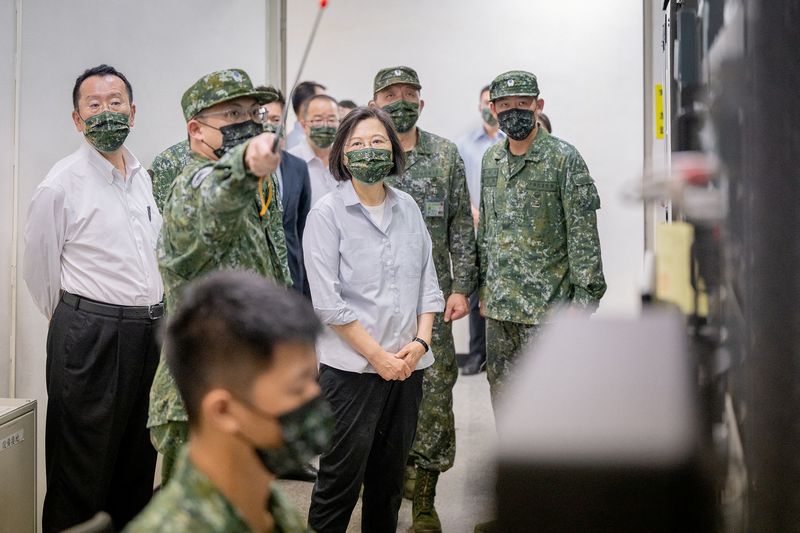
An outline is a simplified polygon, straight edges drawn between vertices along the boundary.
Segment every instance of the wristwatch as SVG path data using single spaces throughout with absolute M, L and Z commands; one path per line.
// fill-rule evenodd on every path
M 430 349 L 430 348 L 427 342 L 420 338 L 419 337 L 415 337 L 412 342 L 414 341 L 420 343 L 424 348 L 426 354 Z

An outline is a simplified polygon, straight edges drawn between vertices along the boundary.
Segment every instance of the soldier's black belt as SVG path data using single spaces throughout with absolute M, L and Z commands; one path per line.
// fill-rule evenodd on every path
M 66 304 L 76 309 L 99 315 L 123 319 L 147 319 L 156 320 L 164 317 L 164 303 L 159 303 L 148 306 L 121 306 L 99 302 L 83 297 L 66 292 L 65 291 L 60 299 Z

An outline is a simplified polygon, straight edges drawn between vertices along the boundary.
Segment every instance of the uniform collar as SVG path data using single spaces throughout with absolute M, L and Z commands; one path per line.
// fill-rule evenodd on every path
M 203 496 L 204 514 L 222 519 L 222 523 L 231 526 L 237 524 L 241 525 L 234 530 L 246 531 L 248 527 L 246 523 L 235 508 L 206 475 L 195 467 L 188 456 L 188 446 L 184 446 L 180 451 L 176 463 L 175 472 L 170 482 L 182 487 L 185 493 Z
M 547 132 L 545 128 L 537 125 L 538 131 L 534 140 L 529 147 L 526 153 L 522 156 L 526 161 L 539 162 L 544 158 L 546 150 L 546 145 L 550 136 Z M 503 142 L 504 150 L 497 151 L 494 155 L 495 160 L 499 160 L 510 154 L 509 147 L 509 141 L 507 137 Z
M 433 140 L 431 135 L 423 130 L 417 127 L 417 142 L 410 152 L 421 154 L 432 154 L 435 152 L 435 148 Z

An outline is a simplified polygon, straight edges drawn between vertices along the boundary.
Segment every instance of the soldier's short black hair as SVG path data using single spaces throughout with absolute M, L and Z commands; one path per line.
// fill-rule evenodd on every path
M 485 92 L 490 91 L 491 86 L 490 85 L 486 85 L 480 90 L 479 97 Z
M 121 79 L 124 83 L 131 103 L 133 102 L 133 92 L 131 84 L 124 75 L 113 67 L 106 64 L 102 64 L 95 67 L 87 69 L 76 79 L 72 94 L 73 106 L 77 111 L 80 94 L 80 87 L 87 78 L 94 76 L 99 76 L 112 75 Z
M 303 297 L 263 277 L 251 272 L 229 270 L 211 273 L 188 284 L 179 296 L 179 303 L 168 319 L 164 340 L 167 363 L 186 406 L 190 424 L 197 426 L 201 402 L 207 392 L 218 386 L 231 390 L 242 398 L 249 398 L 252 380 L 272 364 L 275 347 L 281 343 L 298 342 L 313 346 L 322 327 L 311 306 Z
M 319 95 L 314 95 L 309 98 L 304 102 L 302 108 L 301 115 L 304 119 L 309 107 L 312 102 L 316 100 L 327 100 L 331 102 L 338 108 L 339 102 L 334 98 L 329 95 L 325 94 L 317 94 Z
M 298 84 L 291 95 L 292 101 L 292 106 L 296 116 L 300 116 L 300 112 L 302 107 L 308 99 L 315 95 L 317 88 L 324 90 L 326 90 L 325 86 L 319 83 L 312 81 L 305 81 Z
M 276 93 L 277 97 L 274 102 L 279 103 L 284 108 L 286 104 L 286 100 L 281 90 L 274 86 L 270 86 L 261 85 L 254 88 L 259 91 L 264 91 Z
M 329 156 L 329 170 L 336 181 L 347 181 L 353 178 L 344 163 L 345 153 L 345 145 L 356 125 L 362 121 L 371 118 L 376 118 L 383 124 L 386 129 L 392 149 L 394 164 L 389 173 L 391 175 L 400 175 L 404 172 L 405 164 L 405 154 L 390 116 L 379 107 L 358 107 L 345 116 L 342 120 L 335 136 Z
M 345 99 L 346 100 L 341 100 L 339 101 L 339 105 L 340 107 L 344 107 L 350 109 L 354 109 L 358 107 L 358 106 L 353 100 Z

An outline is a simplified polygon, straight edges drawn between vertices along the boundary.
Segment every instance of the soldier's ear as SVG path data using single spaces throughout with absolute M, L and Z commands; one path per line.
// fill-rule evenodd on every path
M 202 398 L 200 409 L 200 413 L 202 424 L 209 427 L 217 431 L 230 434 L 235 434 L 241 431 L 241 425 L 238 418 L 234 412 L 236 409 L 236 404 L 228 391 L 224 389 L 212 389 Z
M 201 124 L 195 119 L 191 119 L 187 124 L 187 130 L 190 137 L 198 140 L 202 140 Z
M 425 101 L 421 99 L 419 101 L 419 109 L 420 115 L 424 107 L 425 103 Z
M 128 120 L 130 129 L 131 127 L 133 129 L 136 110 L 136 108 L 135 104 L 131 103 L 130 106 L 130 114 Z
M 539 111 L 542 111 L 544 107 L 545 101 L 543 98 L 537 98 L 537 107 Z

